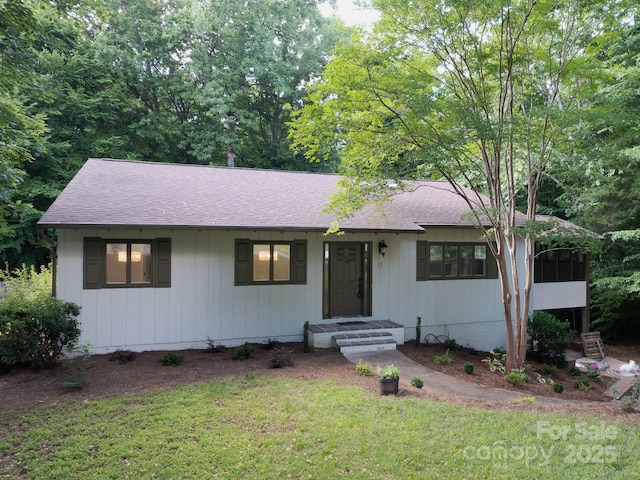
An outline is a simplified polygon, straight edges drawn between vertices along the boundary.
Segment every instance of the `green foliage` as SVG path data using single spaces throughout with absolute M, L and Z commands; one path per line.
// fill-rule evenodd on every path
M 573 366 L 568 369 L 569 376 L 580 376 L 582 373 L 582 371 L 578 368 L 574 366 Z
M 43 368 L 53 368 L 65 347 L 78 339 L 80 332 L 77 319 L 81 308 L 73 303 L 53 298 L 42 301 L 24 302 L 13 301 L 9 302 L 0 302 L 0 362 L 9 365 L 20 363 L 31 363 L 34 367 Z
M 422 389 L 424 385 L 424 384 L 423 380 L 417 377 L 414 377 L 411 381 L 411 385 L 415 387 L 415 388 Z
M 530 320 L 527 329 L 529 336 L 529 349 L 537 353 L 543 362 L 553 365 L 557 365 L 565 360 L 565 352 L 569 343 L 569 322 L 561 322 L 553 315 L 547 312 L 541 311 L 535 311 Z
M 600 379 L 600 371 L 598 370 L 590 370 L 587 374 L 587 378 L 592 381 L 594 382 L 598 382 Z
M 445 350 L 447 351 L 442 355 L 438 355 L 434 356 L 434 360 L 432 361 L 438 365 L 451 364 L 454 360 L 454 359 L 451 355 L 449 350 Z
M 499 349 L 495 349 L 490 352 L 491 356 L 486 358 L 481 361 L 486 364 L 492 373 L 493 372 L 506 373 L 506 369 L 505 365 L 506 359 L 506 353 Z
M 470 375 L 474 373 L 474 364 L 470 362 L 466 362 L 465 364 L 464 362 L 463 368 L 465 372 L 466 373 Z
M 391 398 L 372 394 L 366 389 L 329 380 L 305 381 L 284 375 L 277 378 L 253 375 L 219 378 L 136 395 L 110 396 L 90 401 L 45 402 L 37 407 L 1 412 L 2 436 L 0 450 L 6 459 L 2 467 L 3 478 L 119 479 L 156 477 L 163 479 L 218 477 L 226 479 L 281 479 L 300 471 L 321 479 L 413 479 L 420 478 L 463 479 L 549 479 L 580 480 L 597 478 L 617 480 L 638 478 L 640 442 L 635 418 L 583 414 L 578 417 L 549 409 L 490 408 L 447 402 L 433 402 L 418 398 Z M 576 433 L 613 432 L 611 440 L 587 438 L 582 443 L 598 453 L 601 446 L 613 444 L 617 460 L 599 463 L 577 461 L 567 467 L 567 455 L 577 444 Z M 498 440 L 498 446 L 533 446 L 546 452 L 543 465 L 515 455 L 498 466 L 480 456 Z M 409 448 L 428 431 L 434 436 L 427 448 Z M 553 429 L 541 435 L 539 425 Z M 56 451 L 43 457 L 43 448 Z
M 529 379 L 528 375 L 524 372 L 524 368 L 519 369 L 513 369 L 507 374 L 503 378 L 508 382 L 514 385 L 521 383 L 528 383 Z
M 599 331 L 604 338 L 608 340 L 640 338 L 640 329 L 638 325 L 638 312 L 640 308 L 640 230 L 614 231 L 605 235 L 604 248 L 603 254 L 595 259 L 592 270 L 593 282 L 590 290 L 593 314 L 592 331 Z
M 174 351 L 170 351 L 163 354 L 159 361 L 162 366 L 177 366 L 181 365 L 184 361 L 184 356 Z
M 552 389 L 553 387 L 554 392 L 560 394 L 564 391 L 564 387 L 562 384 L 558 383 L 554 383 Z
M 33 266 L 27 267 L 24 263 L 21 267 L 11 270 L 7 267 L 0 271 L 0 281 L 2 284 L 2 293 L 0 297 L 0 307 L 4 308 L 11 304 L 15 309 L 28 303 L 39 302 L 45 301 L 51 297 L 52 289 L 52 276 L 51 265 L 47 266 L 43 266 L 37 269 Z
M 367 363 L 363 363 L 359 360 L 355 368 L 357 374 L 363 376 L 372 376 L 373 374 L 371 365 Z
M 235 348 L 232 353 L 232 360 L 244 360 L 250 358 L 254 350 L 253 346 L 247 342 L 240 346 Z
M 373 35 L 353 35 L 348 43 L 338 47 L 319 81 L 314 83 L 304 107 L 292 115 L 291 134 L 293 147 L 302 150 L 310 160 L 327 159 L 337 148 L 342 156 L 341 173 L 345 174 L 328 208 L 338 219 L 328 231 L 340 230 L 339 222 L 368 205 L 381 208 L 396 192 L 415 187 L 410 182 L 419 179 L 444 179 L 471 205 L 469 216 L 489 243 L 496 241 L 503 247 L 492 252 L 501 266 L 503 303 L 512 307 L 504 314 L 505 328 L 515 330 L 509 350 L 509 366 L 521 366 L 525 360 L 520 353 L 526 345 L 526 327 L 529 312 L 520 309 L 529 302 L 512 303 L 515 290 L 531 280 L 531 272 L 514 262 L 507 277 L 510 253 L 515 258 L 516 235 L 526 238 L 524 247 L 531 255 L 537 231 L 530 226 L 538 222 L 537 198 L 547 170 L 573 152 L 572 132 L 578 127 L 594 86 L 591 80 L 603 69 L 598 54 L 604 48 L 602 23 L 614 16 L 615 8 L 594 8 L 591 2 L 535 2 L 525 5 L 447 0 L 424 0 L 420 2 L 380 1 L 375 4 L 382 14 Z M 523 192 L 528 224 L 518 229 L 516 192 Z
M 631 390 L 630 394 L 622 398 L 621 403 L 621 408 L 624 412 L 629 413 L 635 412 L 638 406 L 638 399 L 640 396 L 640 377 L 637 377 Z
M 583 391 L 587 391 L 591 389 L 592 387 L 591 383 L 588 378 L 583 378 L 578 380 L 577 380 L 574 385 L 575 388 L 580 390 Z
M 383 367 L 378 366 L 377 370 L 379 378 L 387 379 L 394 378 L 399 378 L 399 368 L 391 364 Z
M 80 389 L 85 387 L 87 382 L 86 375 L 88 370 L 93 363 L 90 359 L 91 355 L 90 348 L 90 343 L 86 342 L 82 344 L 78 344 L 76 341 L 66 346 L 67 356 L 71 357 L 69 363 L 72 377 L 70 380 L 63 382 L 63 386 Z
M 554 374 L 557 370 L 557 366 L 555 365 L 543 364 L 542 369 L 542 374 L 545 375 L 550 375 Z
M 454 350 L 454 351 L 459 349 L 459 345 L 457 343 L 455 339 L 451 339 L 447 338 L 443 343 L 444 348 L 445 348 L 449 350 Z
M 80 333 L 77 320 L 81 308 L 70 302 L 65 302 L 51 297 L 51 283 L 52 277 L 50 268 L 42 267 L 38 270 L 24 266 L 11 271 L 7 268 L 0 271 L 0 280 L 4 286 L 0 301 L 0 362 L 9 365 L 17 363 L 30 363 L 37 368 L 48 368 L 53 366 L 65 347 L 76 342 Z

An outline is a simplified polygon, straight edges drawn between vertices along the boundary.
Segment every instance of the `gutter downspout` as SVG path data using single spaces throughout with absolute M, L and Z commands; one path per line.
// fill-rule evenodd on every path
M 56 299 L 57 291 L 57 242 L 47 235 L 45 229 L 41 228 L 38 228 L 38 237 L 46 243 L 52 247 L 52 296 Z

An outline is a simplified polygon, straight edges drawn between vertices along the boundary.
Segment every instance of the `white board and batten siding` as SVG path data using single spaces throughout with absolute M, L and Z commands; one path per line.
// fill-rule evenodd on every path
M 95 353 L 107 353 L 118 349 L 151 350 L 206 348 L 208 339 L 230 346 L 276 338 L 280 341 L 302 341 L 303 323 L 332 323 L 341 319 L 322 319 L 323 243 L 327 241 L 371 242 L 372 316 L 363 319 L 380 320 L 390 319 L 405 326 L 405 340 L 414 339 L 417 316 L 422 320 L 422 340 L 429 334 L 453 338 L 460 344 L 486 351 L 505 344 L 499 280 L 493 279 L 440 280 L 416 281 L 416 241 L 447 242 L 481 242 L 479 232 L 473 228 L 427 229 L 425 234 L 382 234 L 360 233 L 329 237 L 317 233 L 224 231 L 220 230 L 59 229 L 58 268 L 58 296 L 81 306 L 81 340 L 90 342 Z M 83 237 L 123 239 L 171 238 L 171 288 L 115 288 L 83 290 Z M 269 241 L 307 240 L 307 283 L 303 285 L 266 285 L 234 286 L 235 240 L 242 238 Z M 534 306 L 555 305 L 562 301 L 536 284 L 534 291 Z M 389 246 L 383 258 L 376 248 L 381 239 Z M 551 288 L 557 291 L 559 284 L 552 284 Z
M 231 232 L 212 230 L 60 230 L 59 234 L 58 263 L 58 296 L 81 306 L 81 341 L 91 342 L 93 352 L 104 353 L 119 349 L 150 350 L 206 348 L 208 339 L 230 346 L 252 341 L 260 342 L 268 338 L 277 338 L 281 341 L 301 341 L 304 321 L 312 323 L 322 317 L 322 235 L 308 237 L 309 250 L 319 252 L 320 261 L 308 263 L 307 285 L 282 285 L 234 286 L 234 254 L 236 238 L 250 238 L 254 240 L 293 240 L 301 235 L 261 232 Z M 120 239 L 140 239 L 171 238 L 171 288 L 112 288 L 83 290 L 83 237 L 96 237 Z

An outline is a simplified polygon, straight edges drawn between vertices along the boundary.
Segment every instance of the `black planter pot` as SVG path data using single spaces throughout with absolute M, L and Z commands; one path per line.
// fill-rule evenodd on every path
M 380 395 L 398 394 L 398 388 L 399 378 L 379 378 L 379 383 Z

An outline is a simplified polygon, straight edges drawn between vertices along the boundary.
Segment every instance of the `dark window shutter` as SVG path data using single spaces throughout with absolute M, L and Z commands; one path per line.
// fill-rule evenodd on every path
M 85 238 L 84 241 L 83 264 L 83 289 L 97 289 L 101 287 L 101 269 L 102 249 L 101 251 L 102 242 L 100 238 Z
M 155 260 L 156 274 L 156 282 L 155 286 L 161 288 L 169 288 L 171 285 L 171 239 L 168 238 L 164 239 L 157 239 L 155 244 L 156 250 Z
M 249 285 L 251 278 L 251 244 L 249 240 L 236 240 L 235 263 L 235 285 Z
M 428 268 L 429 262 L 428 253 L 429 251 L 428 246 L 428 242 L 424 241 L 417 241 L 417 253 L 416 276 L 416 281 L 424 281 L 428 279 Z
M 307 260 L 307 244 L 306 240 L 298 240 L 294 242 L 294 262 L 293 269 L 294 267 L 293 282 L 295 284 L 306 284 Z

